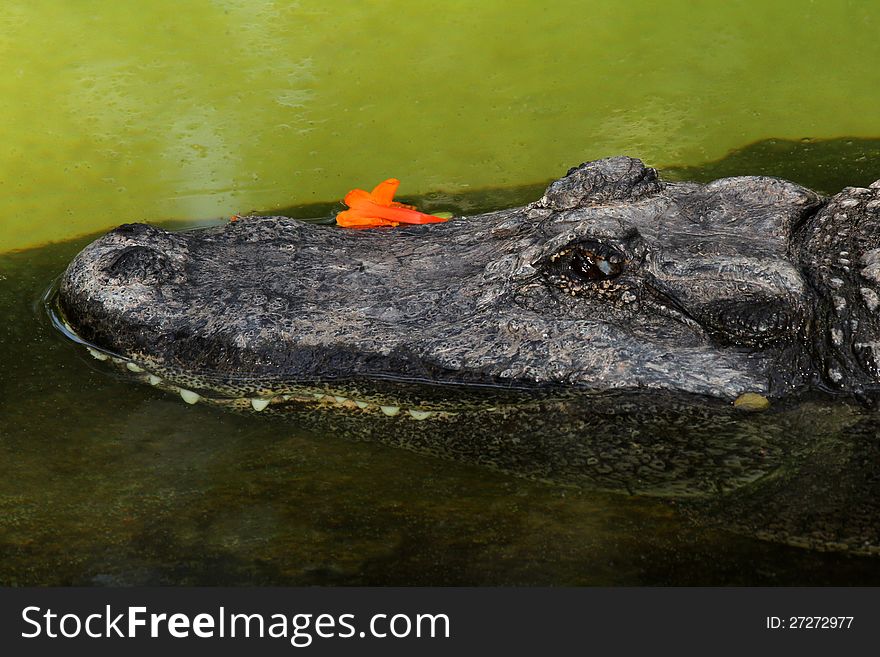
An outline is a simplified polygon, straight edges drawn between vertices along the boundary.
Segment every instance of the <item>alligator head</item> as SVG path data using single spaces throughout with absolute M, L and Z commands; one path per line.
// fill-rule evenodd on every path
M 529 476 L 603 489 L 689 499 L 701 518 L 788 543 L 868 553 L 880 553 L 876 423 L 825 392 L 870 393 L 880 379 L 874 354 L 880 347 L 880 180 L 869 188 L 847 188 L 830 200 L 793 183 L 766 177 L 730 177 L 707 184 L 663 182 L 638 160 L 619 157 L 583 164 L 549 186 L 541 199 L 523 207 L 416 227 L 354 231 L 278 217 L 247 217 L 224 226 L 175 233 L 140 224 L 123 225 L 89 245 L 72 262 L 60 281 L 56 318 L 64 330 L 101 358 L 192 403 L 203 399 L 228 408 L 286 414 L 325 433 L 372 439 Z M 819 388 L 821 403 L 775 404 L 766 415 L 743 415 L 729 403 L 744 393 L 803 399 L 799 392 Z
M 164 383 L 207 397 L 258 400 L 253 408 L 281 408 L 284 394 L 327 383 L 341 394 L 387 381 L 425 381 L 514 387 L 574 387 L 593 390 L 670 390 L 731 400 L 748 391 L 775 398 L 809 385 L 856 391 L 875 384 L 880 274 L 880 189 L 848 188 L 830 200 L 796 184 L 769 177 L 736 177 L 705 184 L 663 182 L 638 160 L 616 157 L 583 164 L 549 186 L 541 199 L 524 207 L 451 220 L 447 223 L 387 230 L 352 231 L 279 217 L 247 217 L 224 226 L 174 233 L 141 224 L 123 225 L 88 246 L 70 265 L 60 283 L 60 306 L 72 330 L 95 349 L 115 354 Z

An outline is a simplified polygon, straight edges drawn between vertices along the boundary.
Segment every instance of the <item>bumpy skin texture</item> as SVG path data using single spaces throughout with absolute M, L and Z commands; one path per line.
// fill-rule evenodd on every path
M 859 390 L 877 381 L 872 349 L 879 327 L 874 311 L 880 290 L 880 250 L 876 252 L 879 190 L 845 190 L 829 201 L 794 183 L 763 177 L 728 178 L 708 184 L 664 183 L 638 160 L 618 157 L 583 164 L 549 186 L 543 198 L 525 207 L 450 220 L 447 224 L 353 232 L 280 217 L 248 217 L 225 226 L 175 234 L 140 224 L 124 225 L 88 246 L 71 264 L 61 283 L 61 304 L 75 330 L 84 338 L 110 351 L 160 364 L 164 372 L 199 373 L 229 394 L 276 387 L 281 382 L 383 377 L 522 386 L 556 384 L 594 389 L 665 389 L 731 399 L 747 391 L 776 397 L 809 384 Z M 586 280 L 571 271 L 570 251 L 579 244 L 610 250 L 623 260 L 622 271 L 607 280 Z M 847 346 L 854 339 L 860 345 L 854 354 Z
M 544 196 L 528 206 L 430 225 L 384 230 L 352 231 L 279 217 L 248 217 L 224 226 L 175 234 L 141 224 L 123 225 L 86 247 L 62 277 L 58 302 L 71 329 L 95 348 L 122 357 L 141 380 L 228 408 L 294 415 L 299 423 L 330 433 L 373 440 L 538 478 L 602 489 L 678 498 L 701 519 L 800 546 L 880 554 L 880 463 L 874 415 L 827 392 L 869 394 L 880 379 L 874 353 L 880 346 L 880 180 L 869 189 L 847 188 L 829 200 L 787 181 L 763 177 L 728 178 L 708 184 L 664 183 L 638 160 L 619 157 L 583 164 L 549 186 Z M 728 402 L 745 392 L 796 399 L 798 404 L 775 403 L 764 415 L 743 415 Z M 413 380 L 477 386 L 413 385 Z

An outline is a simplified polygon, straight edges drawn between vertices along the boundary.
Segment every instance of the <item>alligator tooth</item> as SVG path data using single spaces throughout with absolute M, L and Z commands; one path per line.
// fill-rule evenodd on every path
M 388 416 L 396 416 L 400 411 L 400 407 L 396 406 L 380 406 L 381 412 Z
M 92 348 L 88 348 L 88 352 L 96 359 L 100 361 L 104 361 L 108 359 L 107 355 L 96 350 Z
M 416 420 L 422 420 L 426 419 L 434 414 L 430 411 L 421 411 L 412 409 L 408 409 L 408 413 Z
M 160 377 L 158 377 L 152 374 L 148 374 L 148 381 L 151 385 L 155 386 L 159 384 L 161 381 Z
M 337 404 L 342 404 L 348 401 L 348 398 L 343 396 L 334 396 L 333 398 Z
M 364 401 L 356 400 L 354 400 L 355 405 L 359 408 L 362 409 L 369 407 L 369 403 Z
M 181 388 L 179 388 L 180 395 L 185 402 L 189 404 L 194 404 L 198 402 L 201 398 L 199 394 L 189 390 Z
M 736 408 L 747 411 L 761 411 L 769 408 L 770 402 L 766 397 L 760 394 L 748 392 L 740 395 L 733 403 Z
M 136 364 L 132 362 L 127 362 L 126 365 L 127 369 L 133 372 L 138 373 L 143 372 L 143 369 Z
M 261 411 L 265 409 L 271 401 L 268 399 L 263 399 L 253 398 L 250 400 L 252 406 L 255 411 Z

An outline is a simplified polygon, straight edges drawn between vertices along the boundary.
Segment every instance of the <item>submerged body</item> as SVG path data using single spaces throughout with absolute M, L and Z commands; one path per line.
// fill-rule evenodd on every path
M 874 352 L 880 333 L 880 186 L 848 188 L 830 200 L 793 183 L 766 177 L 728 178 L 708 184 L 665 183 L 639 161 L 622 157 L 585 163 L 551 185 L 541 199 L 525 207 L 393 230 L 349 231 L 278 217 L 247 217 L 226 226 L 174 234 L 140 224 L 122 226 L 88 246 L 71 264 L 60 283 L 59 306 L 70 329 L 102 357 L 108 353 L 146 382 L 176 391 L 190 404 L 202 400 L 245 410 L 329 416 L 350 434 L 487 464 L 524 474 L 633 492 L 675 496 L 728 495 L 799 472 L 827 443 L 806 429 L 786 436 L 791 420 L 783 411 L 759 422 L 744 418 L 729 402 L 748 394 L 772 399 L 795 398 L 814 391 L 870 396 L 879 381 Z M 808 543 L 862 551 L 877 548 L 873 462 L 849 479 L 857 513 L 823 526 Z M 792 532 L 788 523 L 769 534 L 788 540 L 816 533 L 810 527 Z

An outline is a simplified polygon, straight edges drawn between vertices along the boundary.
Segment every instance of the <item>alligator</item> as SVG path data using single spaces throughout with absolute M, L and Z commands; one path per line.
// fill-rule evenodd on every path
M 636 158 L 614 157 L 583 163 L 549 185 L 541 198 L 522 207 L 395 229 L 350 230 L 277 216 L 248 216 L 224 225 L 175 233 L 145 224 L 124 224 L 85 247 L 61 276 L 53 309 L 56 324 L 97 358 L 192 404 L 203 402 L 242 412 L 287 415 L 334 431 L 558 482 L 693 501 L 689 507 L 762 537 L 816 548 L 878 554 L 880 545 L 880 451 L 870 408 L 880 384 L 880 180 L 866 188 L 849 187 L 829 198 L 792 182 L 765 176 L 740 176 L 702 183 L 666 181 Z

